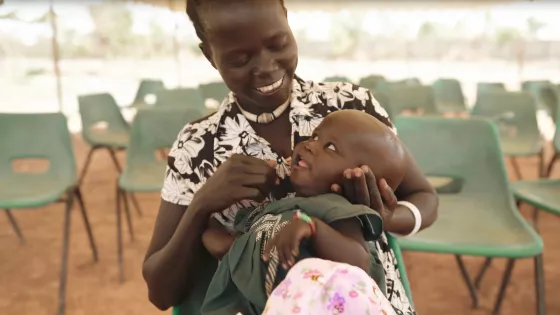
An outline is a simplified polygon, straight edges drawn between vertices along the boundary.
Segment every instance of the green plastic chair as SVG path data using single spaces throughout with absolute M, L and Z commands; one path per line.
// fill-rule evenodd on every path
M 380 83 L 386 81 L 384 77 L 380 75 L 369 75 L 371 76 L 367 76 L 360 79 L 359 84 L 361 86 L 368 89 L 373 92 L 377 90 Z
M 556 123 L 557 111 L 558 107 L 560 103 L 560 93 L 557 89 L 551 82 L 547 81 L 526 81 L 522 83 L 522 87 L 523 91 L 529 92 L 533 95 L 537 102 L 537 109 L 545 110 L 553 119 Z
M 70 227 L 71 211 L 76 198 L 85 226 L 94 261 L 98 262 L 98 254 L 94 239 L 81 192 L 77 184 L 76 165 L 70 137 L 65 116 L 60 113 L 48 113 L 46 114 L 0 114 L 0 180 L 0 209 L 5 209 L 21 242 L 24 242 L 23 236 L 10 211 L 17 209 L 24 209 L 42 207 L 55 202 L 61 202 L 65 204 L 65 210 L 63 230 L 59 292 L 58 314 L 64 314 L 65 306 L 68 256 L 70 239 Z M 13 171 L 12 163 L 14 159 L 41 158 L 49 161 L 49 167 L 45 172 L 37 173 L 25 173 Z
M 543 171 L 543 146 L 536 116 L 536 106 L 534 98 L 526 92 L 489 91 L 479 95 L 471 114 L 474 116 L 479 116 L 488 118 L 496 122 L 499 127 L 502 149 L 504 153 L 511 161 L 518 179 L 522 178 L 520 170 L 516 160 L 517 157 L 539 156 L 539 164 L 538 175 L 540 176 Z
M 203 113 L 207 112 L 206 111 L 205 102 L 201 93 L 198 88 L 178 88 L 174 89 L 161 90 L 156 93 L 156 98 L 155 107 L 168 107 L 187 108 L 191 108 L 196 109 Z
M 443 113 L 460 113 L 467 112 L 464 94 L 463 94 L 460 82 L 455 79 L 442 78 L 435 81 L 432 86 L 437 104 L 438 112 Z
M 131 130 L 131 140 L 127 155 L 125 169 L 118 179 L 116 205 L 117 225 L 117 236 L 119 280 L 122 284 L 124 280 L 122 257 L 121 199 L 124 206 L 125 213 L 131 240 L 134 237 L 127 197 L 127 193 L 159 192 L 162 187 L 162 177 L 165 172 L 167 161 L 166 157 L 158 159 L 156 155 L 166 148 L 171 148 L 179 133 L 186 124 L 201 116 L 198 110 L 189 108 L 164 108 L 140 109 L 135 117 Z
M 477 95 L 479 95 L 488 91 L 506 91 L 505 85 L 503 83 L 499 82 L 480 82 L 478 83 L 477 84 Z
M 106 149 L 110 154 L 113 162 L 118 171 L 122 172 L 115 155 L 115 151 L 120 150 L 124 150 L 127 148 L 129 139 L 129 126 L 123 117 L 121 112 L 114 98 L 109 93 L 102 93 L 100 94 L 91 94 L 78 96 L 79 110 L 82 123 L 82 137 L 91 147 L 86 159 L 85 165 L 80 176 L 80 184 L 86 174 L 94 152 L 100 149 Z
M 407 110 L 420 110 L 427 115 L 436 115 L 437 111 L 434 93 L 430 86 L 414 85 L 395 84 L 389 86 L 381 92 L 387 94 L 393 116 L 397 116 Z
M 82 123 L 82 138 L 89 144 L 91 148 L 87 155 L 85 163 L 79 178 L 79 185 L 81 185 L 91 162 L 94 153 L 100 149 L 108 151 L 112 161 L 118 173 L 123 172 L 116 156 L 116 152 L 124 150 L 128 147 L 129 137 L 129 125 L 125 120 L 113 96 L 107 93 L 101 93 L 99 94 L 91 94 L 78 96 L 79 110 Z M 139 216 L 142 215 L 141 209 L 135 197 L 131 196 L 132 201 Z M 99 126 L 104 128 L 96 128 Z
M 392 109 L 390 100 L 387 94 L 383 92 L 376 91 L 372 91 L 374 97 L 379 103 L 386 111 L 390 119 L 394 119 L 393 109 Z
M 218 263 L 216 259 L 205 253 L 204 257 L 199 258 L 204 261 L 202 261 L 198 264 L 201 269 L 196 271 L 201 275 L 196 285 L 192 295 L 179 306 L 173 307 L 172 315 L 200 315 L 200 311 L 207 289 Z M 387 235 L 388 242 L 395 255 L 398 265 L 398 269 L 402 283 L 411 304 L 413 306 L 412 294 L 411 293 L 410 286 L 400 247 L 395 238 L 388 234 Z
M 439 219 L 430 227 L 411 237 L 399 238 L 398 241 L 403 251 L 420 251 L 455 255 L 462 274 L 473 300 L 474 308 L 478 305 L 476 288 L 480 282 L 481 276 L 473 283 L 460 256 L 465 255 L 500 258 L 508 258 L 508 263 L 493 313 L 498 314 L 515 260 L 525 258 L 533 258 L 535 262 L 537 287 L 538 314 L 544 314 L 544 281 L 542 260 L 543 244 L 541 238 L 521 216 L 514 202 L 501 151 L 498 132 L 494 124 L 483 118 L 460 119 L 431 117 L 398 117 L 395 122 L 400 137 L 406 145 L 422 171 L 429 176 L 445 176 L 462 180 L 462 187 L 457 194 L 439 194 Z
M 513 184 L 514 192 L 516 199 L 520 201 L 528 204 L 534 207 L 533 218 L 534 227 L 538 227 L 538 208 L 556 215 L 560 215 L 560 179 L 550 179 L 554 165 L 560 157 L 560 127 L 557 125 L 553 141 L 554 153 L 543 175 L 544 179 L 520 181 Z M 558 110 L 556 115 L 560 116 L 560 110 Z M 556 121 L 560 121 L 560 117 L 557 117 Z
M 337 82 L 352 83 L 352 82 L 348 77 L 336 75 L 337 76 L 331 76 L 327 77 L 322 81 L 325 82 Z
M 150 106 L 146 102 L 145 97 L 151 94 L 155 95 L 156 92 L 165 88 L 164 82 L 160 80 L 150 79 L 142 79 L 139 84 L 139 86 L 133 102 L 129 107 L 139 107 Z
M 229 93 L 229 89 L 225 83 L 221 82 L 210 82 L 212 83 L 203 84 L 199 85 L 199 89 L 204 99 L 212 99 L 217 101 L 221 103 L 228 94 Z

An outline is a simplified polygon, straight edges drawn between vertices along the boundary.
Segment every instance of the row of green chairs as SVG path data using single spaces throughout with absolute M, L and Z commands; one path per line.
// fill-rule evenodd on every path
M 492 258 L 507 258 L 508 262 L 494 308 L 494 315 L 499 313 L 516 259 L 529 258 L 534 259 L 537 302 L 537 315 L 545 314 L 543 261 L 542 260 L 543 244 L 539 235 L 522 217 L 518 211 L 513 196 L 502 156 L 499 132 L 492 120 L 477 117 L 465 119 L 430 117 L 398 117 L 395 122 L 401 139 L 405 143 L 421 169 L 428 176 L 442 176 L 452 178 L 456 183 L 456 191 L 440 194 L 438 218 L 434 225 L 412 237 L 397 239 L 403 251 L 431 252 L 454 255 L 471 296 L 475 308 L 478 304 L 478 289 L 484 271 Z M 462 260 L 463 255 L 487 257 L 483 267 L 475 279 L 471 278 Z
M 166 89 L 163 81 L 154 79 L 142 79 L 139 84 L 134 100 L 128 107 L 138 108 L 152 105 L 157 106 L 188 106 L 203 109 L 205 99 L 212 99 L 221 102 L 229 92 L 228 87 L 222 82 L 213 82 L 199 85 L 198 88 L 186 88 Z M 152 95 L 156 101 L 153 104 L 147 99 Z

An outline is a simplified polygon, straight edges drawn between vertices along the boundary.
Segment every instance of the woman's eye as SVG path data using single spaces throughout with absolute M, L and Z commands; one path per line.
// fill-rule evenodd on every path
M 235 67 L 241 67 L 245 65 L 249 62 L 249 57 L 248 55 L 245 55 L 241 56 L 232 60 L 230 64 Z
M 269 47 L 271 49 L 269 50 L 277 51 L 282 50 L 286 45 L 287 41 L 287 37 L 285 37 L 280 40 L 276 41 L 274 44 Z
M 331 151 L 336 151 L 336 146 L 335 148 L 334 144 L 329 144 L 325 147 L 328 149 L 333 150 Z

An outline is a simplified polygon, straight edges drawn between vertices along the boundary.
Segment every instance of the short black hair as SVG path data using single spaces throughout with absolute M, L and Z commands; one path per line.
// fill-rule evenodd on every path
M 203 4 L 214 3 L 227 3 L 231 4 L 231 0 L 186 0 L 186 12 L 192 23 L 195 29 L 198 38 L 203 42 L 205 41 L 205 37 L 203 25 L 202 21 L 200 17 L 200 8 Z M 284 0 L 275 0 L 280 2 L 285 12 L 287 12 L 284 4 Z

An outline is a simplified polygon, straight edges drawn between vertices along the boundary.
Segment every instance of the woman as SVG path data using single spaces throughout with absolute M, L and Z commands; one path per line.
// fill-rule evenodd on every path
M 310 136 L 312 131 L 328 113 L 340 109 L 357 109 L 365 111 L 392 127 L 385 111 L 367 90 L 347 83 L 318 84 L 304 81 L 295 75 L 298 58 L 296 44 L 287 20 L 287 13 L 282 0 L 257 1 L 253 0 L 187 0 L 187 12 L 201 41 L 200 48 L 212 66 L 216 68 L 231 91 L 216 113 L 199 121 L 187 125 L 181 132 L 169 155 L 160 208 L 151 242 L 143 265 L 143 274 L 148 286 L 150 299 L 154 305 L 163 310 L 180 303 L 188 296 L 192 300 L 202 298 L 212 271 L 208 269 L 214 264 L 202 247 L 201 236 L 211 216 L 230 229 L 237 209 L 254 205 L 266 199 L 277 199 L 289 196 L 292 191 L 289 182 L 289 164 L 286 158 L 290 156 L 295 143 Z M 394 194 L 383 179 L 376 180 L 370 170 L 365 167 L 344 171 L 344 186 L 333 185 L 333 191 L 342 193 L 354 203 L 367 205 L 379 212 L 384 220 L 386 230 L 395 234 L 406 235 L 431 225 L 437 217 L 437 195 L 407 152 L 409 160 L 405 178 Z M 394 308 L 404 314 L 413 314 L 396 269 L 396 260 L 385 237 L 375 244 L 386 272 L 387 284 L 387 296 Z M 404 203 L 397 204 L 397 199 L 409 202 L 407 207 Z

